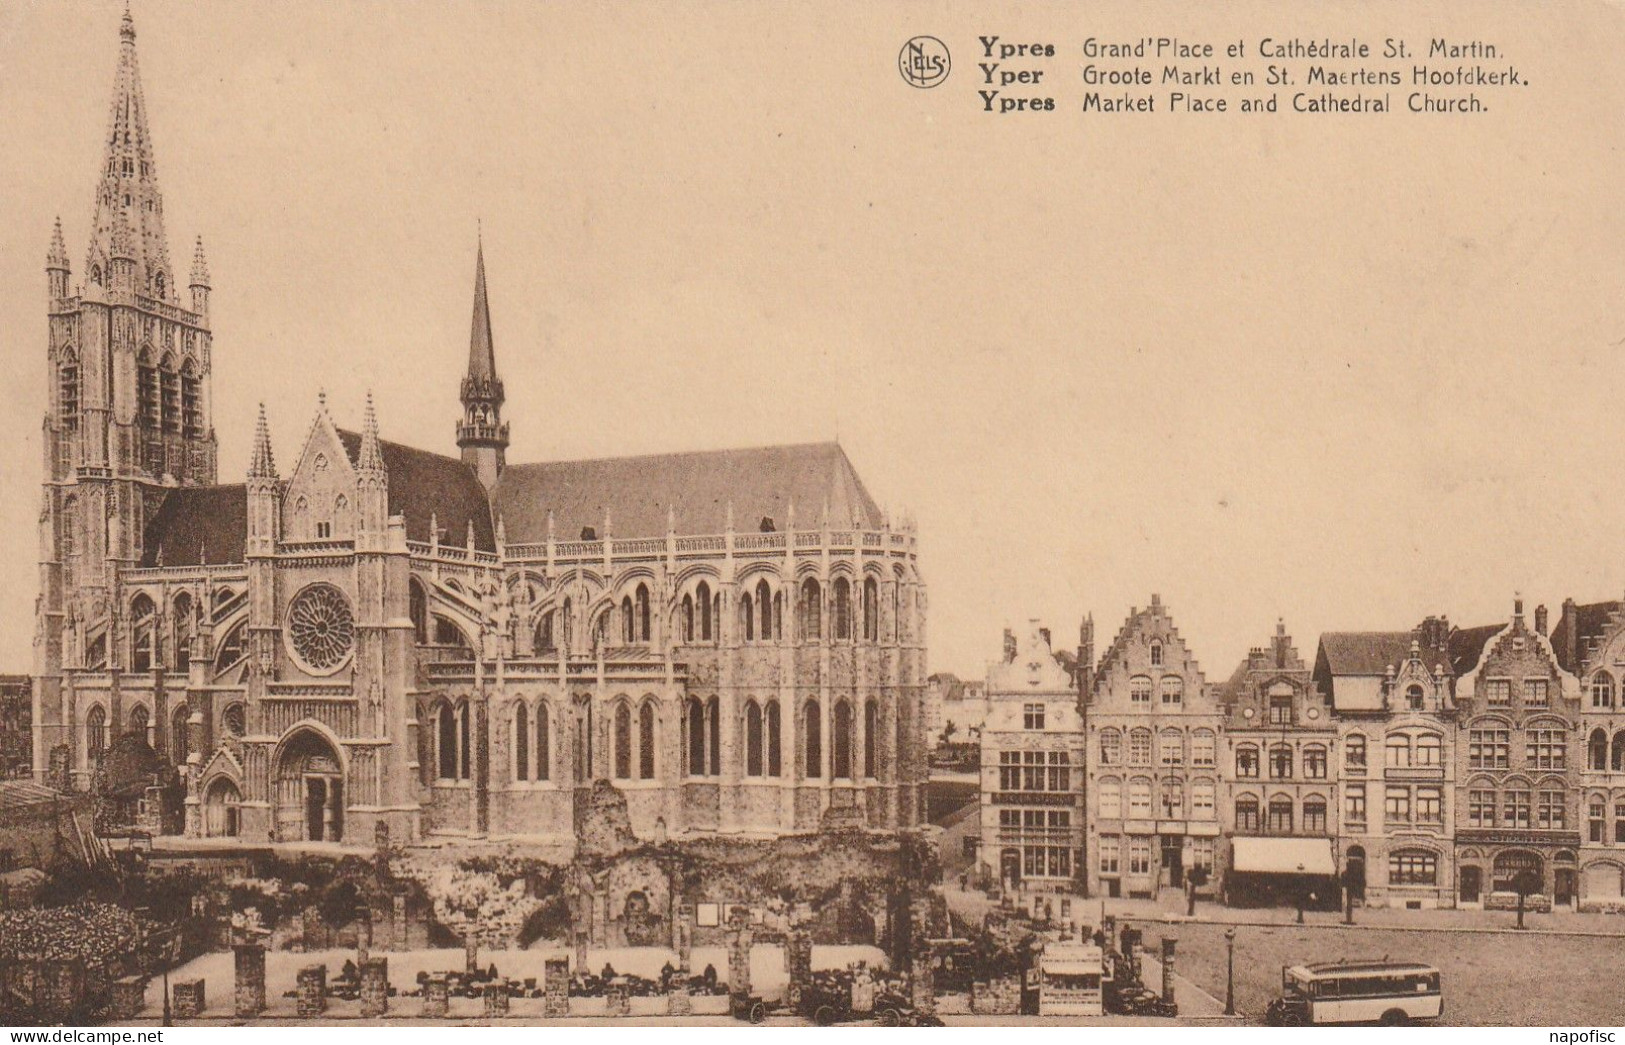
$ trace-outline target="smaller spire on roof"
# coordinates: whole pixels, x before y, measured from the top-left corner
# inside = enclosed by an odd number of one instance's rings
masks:
[[[385,467],[379,445],[378,426],[372,393],[369,389],[367,394],[362,435],[357,468],[360,470],[384,473]]]
[[[201,234],[196,239],[190,285],[194,287],[211,287],[210,276]]]
[[[259,404],[254,441],[248,472],[249,479],[276,479],[276,474],[265,409],[263,402]]]
[[[60,217],[57,217],[54,222],[52,237],[47,259],[47,267],[51,269],[67,270],[69,266]]]
[[[126,0],[125,9],[122,17],[120,33],[121,37],[125,40],[133,42],[136,35],[129,3],[128,0]]]

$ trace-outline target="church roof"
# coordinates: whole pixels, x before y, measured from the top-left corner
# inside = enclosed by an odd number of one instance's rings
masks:
[[[246,487],[242,484],[180,487],[167,492],[157,511],[147,523],[141,566],[196,566],[205,563],[238,563],[244,560],[247,525]]]
[[[451,457],[380,439],[378,444],[387,474],[389,514],[404,516],[408,540],[429,542],[431,516],[442,531],[441,543],[464,547],[469,523],[473,523],[476,549],[495,551],[494,532],[486,494],[475,473],[457,457]],[[338,434],[352,463],[359,462],[362,434],[340,429]]]
[[[794,503],[798,529],[817,528],[827,504],[831,528],[879,528],[882,515],[841,447],[835,442],[507,466],[492,497],[510,543],[544,542],[548,536],[548,512],[553,512],[555,539],[574,540],[589,526],[601,537],[607,513],[611,535],[624,538],[665,536],[670,508],[679,534],[718,534],[725,531],[730,504],[736,531],[755,532],[763,517],[772,518],[779,529],[788,528],[789,507]]]

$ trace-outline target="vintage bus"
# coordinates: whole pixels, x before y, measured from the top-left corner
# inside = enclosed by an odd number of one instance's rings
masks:
[[[1441,977],[1438,970],[1428,965],[1382,959],[1324,963],[1282,967],[1282,996],[1270,1003],[1266,1016],[1271,1025],[1294,1025],[1340,1023],[1367,1023],[1402,1024],[1417,1020],[1437,1019],[1442,1013]]]

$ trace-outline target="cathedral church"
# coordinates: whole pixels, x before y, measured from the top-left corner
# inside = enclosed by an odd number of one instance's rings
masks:
[[[880,511],[839,444],[822,444],[527,464],[507,462],[508,430],[481,250],[475,264],[472,327],[454,455],[383,440],[370,398],[358,427],[340,427],[324,400],[281,469],[262,409],[244,482],[220,484],[211,396],[211,277],[200,238],[183,289],[171,261],[131,17],[126,12],[90,240],[77,284],[58,222],[48,251],[49,353],[32,754],[39,777],[81,790],[110,785],[108,765],[141,767],[130,813],[170,833],[268,843],[403,844],[452,838],[568,841],[606,783],[624,796],[633,829],[643,839],[719,834],[773,837],[837,824],[893,831],[923,822],[925,599],[913,524],[895,525]]]

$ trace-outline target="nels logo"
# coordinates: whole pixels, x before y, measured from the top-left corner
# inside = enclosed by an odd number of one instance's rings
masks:
[[[906,82],[917,88],[933,88],[945,80],[951,70],[951,59],[947,48],[939,39],[926,35],[914,37],[906,42],[898,56],[899,71]]]

